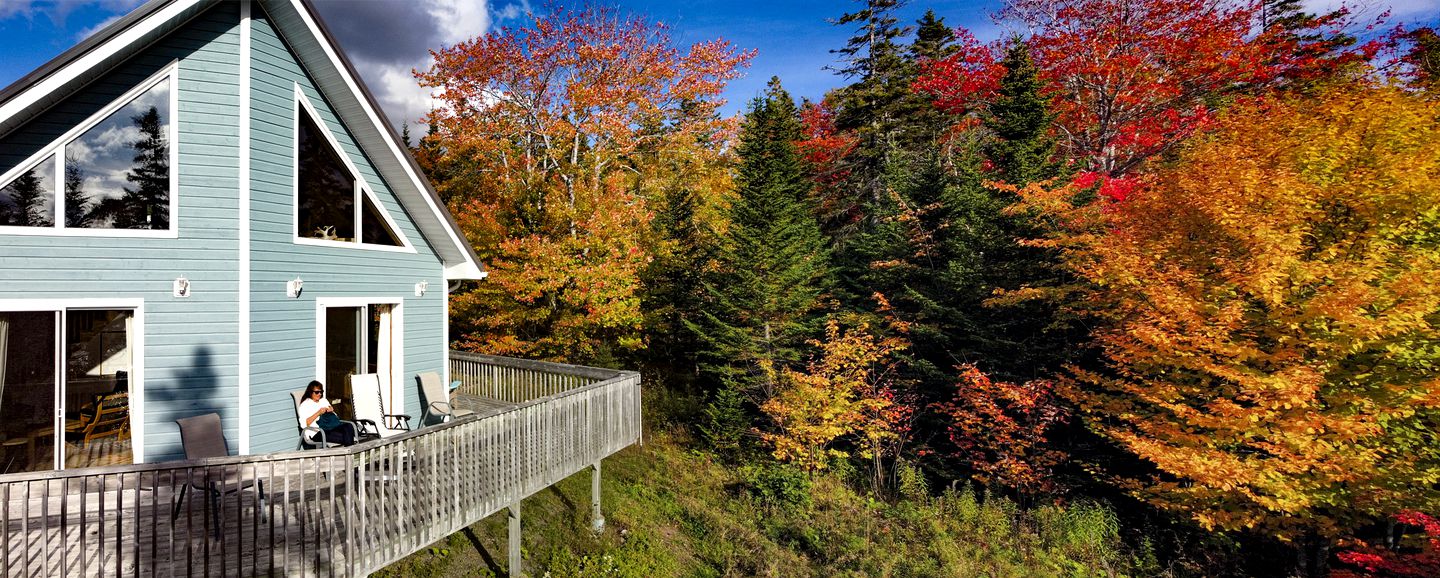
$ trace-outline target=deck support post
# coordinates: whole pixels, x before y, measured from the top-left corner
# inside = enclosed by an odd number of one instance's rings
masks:
[[[605,525],[605,519],[601,511],[601,462],[598,460],[593,463],[592,480],[592,531],[597,534],[603,532]]]
[[[508,575],[513,578],[522,577],[521,534],[520,501],[516,501],[509,506],[508,524]]]

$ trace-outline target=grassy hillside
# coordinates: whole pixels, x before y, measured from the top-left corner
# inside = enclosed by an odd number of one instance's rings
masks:
[[[1147,574],[1148,556],[1121,550],[1117,520],[1108,507],[1092,504],[1022,508],[1005,498],[988,498],[963,488],[931,497],[917,476],[902,474],[901,492],[909,496],[888,504],[856,493],[842,481],[844,473],[831,473],[811,481],[802,474],[771,464],[733,468],[708,453],[695,451],[683,430],[668,430],[651,435],[643,446],[629,448],[604,462],[603,508],[609,524],[599,537],[589,532],[589,471],[582,472],[525,500],[521,507],[527,576],[789,576],[1107,576]],[[500,513],[386,569],[381,576],[505,576],[506,514]]]

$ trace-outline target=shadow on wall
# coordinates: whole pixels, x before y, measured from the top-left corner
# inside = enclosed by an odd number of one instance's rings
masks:
[[[146,462],[184,460],[184,453],[175,419],[215,412],[221,415],[227,443],[232,453],[236,451],[234,412],[228,401],[233,401],[234,395],[221,395],[218,372],[215,367],[214,356],[209,346],[201,345],[192,349],[190,363],[175,374],[175,378],[163,387],[145,387],[145,411],[147,423],[147,438],[164,440],[159,444],[146,446]]]

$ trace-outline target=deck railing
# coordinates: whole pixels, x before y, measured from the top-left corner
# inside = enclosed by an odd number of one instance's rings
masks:
[[[165,576],[186,574],[358,576],[373,572],[530,495],[639,440],[641,404],[637,373],[509,359],[452,352],[452,377],[463,381],[461,393],[503,399],[515,405],[347,448],[19,474],[0,476],[0,522],[5,530],[0,547],[0,576],[37,575]],[[207,488],[219,489],[219,498],[208,508]]]

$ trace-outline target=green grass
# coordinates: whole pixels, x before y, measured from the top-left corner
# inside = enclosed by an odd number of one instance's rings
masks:
[[[522,502],[523,541],[526,575],[555,577],[602,576],[632,577],[827,576],[1121,576],[1152,573],[1138,570],[1138,556],[1122,547],[1115,514],[1106,506],[1090,503],[1022,508],[1007,499],[985,496],[963,488],[931,497],[916,476],[903,484],[909,497],[889,504],[856,492],[834,474],[806,480],[765,465],[737,468],[708,453],[691,449],[693,441],[679,429],[652,434],[643,446],[630,448],[604,461],[602,506],[609,525],[598,537],[589,531],[590,471],[581,472]],[[385,569],[379,576],[505,576],[506,515],[502,512]]]

